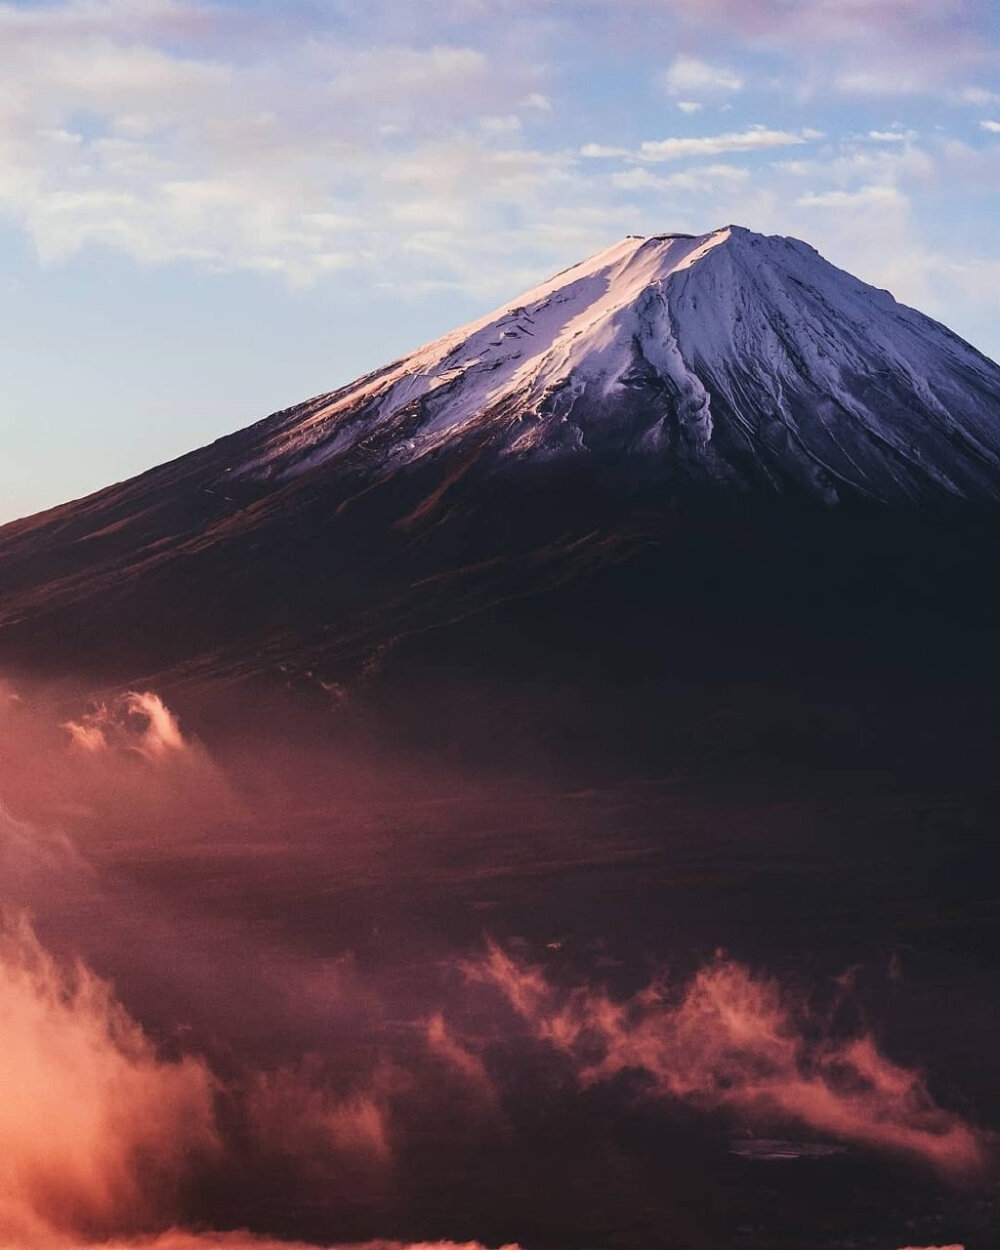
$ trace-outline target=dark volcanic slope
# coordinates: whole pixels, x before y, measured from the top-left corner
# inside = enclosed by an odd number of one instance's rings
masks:
[[[772,621],[804,606],[820,621],[832,610],[930,595],[946,615],[970,586],[980,591],[992,560],[992,511],[1000,495],[1000,369],[942,327],[828,264],[805,244],[729,228],[707,235],[628,238],[483,319],[340,391],[310,401],[128,482],[0,530],[0,662],[25,668],[82,670],[101,680],[131,680],[143,674],[250,674],[282,665],[337,681],[371,665],[391,643],[482,614],[532,594],[562,588],[535,617],[556,622],[565,603],[569,629],[629,635],[638,596],[652,622],[666,607],[673,622],[718,608]],[[630,645],[654,652],[660,623]],[[603,620],[610,593],[618,597],[616,620]]]

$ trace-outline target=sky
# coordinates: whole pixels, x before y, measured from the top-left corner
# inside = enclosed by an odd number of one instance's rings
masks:
[[[0,522],[78,497],[349,380],[488,310],[533,283],[630,233],[705,232],[730,222],[806,239],[831,260],[938,318],[996,360],[1000,355],[1000,12],[992,0],[353,0],[31,0],[0,5]]]

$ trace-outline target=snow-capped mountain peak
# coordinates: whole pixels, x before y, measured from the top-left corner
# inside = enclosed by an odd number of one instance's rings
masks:
[[[345,674],[402,636],[416,637],[518,597],[569,587],[563,608],[571,625],[581,608],[576,592],[592,574],[615,568],[642,598],[653,584],[680,601],[741,578],[758,600],[763,577],[782,604],[813,565],[812,534],[823,595],[855,602],[906,553],[923,593],[929,562],[948,571],[992,529],[986,510],[935,506],[1000,501],[1000,369],[944,327],[826,262],[807,244],[730,226],[707,234],[628,237],[490,313],[341,389],[305,402],[117,486],[0,529],[0,653],[44,665],[84,644],[97,671],[127,679],[181,665],[230,674],[283,670]],[[900,504],[925,514],[902,531]]]
[[[988,499],[1000,496],[1000,369],[943,327],[828,263],[806,244],[730,226],[699,236],[676,234],[627,237],[469,324],[356,383],[261,423],[252,453],[237,469],[252,479],[285,480],[340,461],[364,445],[378,462],[400,466],[470,437],[488,440],[501,460],[579,455],[640,456],[670,477],[696,478],[746,489],[762,484],[781,490],[790,486],[832,502],[847,494],[887,501],[932,493]]]

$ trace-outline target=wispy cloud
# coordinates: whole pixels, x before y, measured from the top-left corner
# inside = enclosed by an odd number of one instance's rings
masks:
[[[636,166],[612,175],[612,184],[624,190],[637,191],[678,191],[710,194],[721,189],[730,189],[747,184],[752,176],[749,170],[740,166],[728,164],[701,165],[666,175],[655,173],[647,166]]]
[[[786,233],[802,230],[803,194],[854,193],[881,180],[858,171],[846,182],[839,167],[857,144],[905,150],[932,163],[908,126],[879,115],[873,101],[921,91],[983,147],[992,147],[996,56],[982,4],[778,2],[639,0],[635,6],[544,5],[508,0],[493,5],[457,0],[419,12],[397,0],[327,11],[295,5],[279,21],[272,6],[217,5],[206,0],[58,0],[46,6],[0,5],[0,213],[20,226],[48,267],[95,250],[125,254],[142,266],[185,265],[218,274],[242,270],[273,276],[295,288],[323,282],[356,292],[400,288],[411,294],[457,287],[489,298],[509,294],[627,232],[675,228],[705,230],[727,219]],[[598,55],[611,36],[635,61],[643,93],[658,79],[675,123],[649,138],[648,116],[631,97],[612,115],[595,83],[564,68]],[[813,147],[828,167],[807,185],[772,158]],[[882,180],[908,194],[907,178],[937,179],[957,196],[972,158],[944,173],[905,172]],[[861,236],[869,221],[854,220],[855,245],[837,256],[846,265],[874,253]],[[743,184],[695,168],[721,158],[744,167]],[[635,171],[670,163],[686,176],[667,183]],[[891,245],[912,299],[908,245]],[[719,104],[732,109],[732,124],[698,125]],[[810,218],[819,247],[836,233],[814,210]],[[948,296],[936,277],[924,285],[942,307]],[[964,110],[975,106],[990,114],[980,126]],[[954,240],[955,263],[966,263],[965,246]],[[666,68],[653,49],[674,49]],[[921,232],[919,210],[909,228]]]
[[[881,143],[899,143],[906,142],[916,137],[915,132],[908,130],[883,130],[873,129],[868,132],[867,137],[870,141]]]
[[[643,142],[637,154],[637,159],[654,162],[676,160],[688,157],[712,156],[726,153],[759,151],[763,149],[796,146],[822,137],[820,132],[809,129],[796,132],[769,128],[762,125],[754,125],[742,131],[699,137],[675,137]]]
[[[667,10],[707,43],[708,32],[742,36],[757,48],[779,53],[789,59],[782,72],[789,82],[804,87],[875,97],[947,92],[973,77],[995,75],[998,63],[989,0],[971,0],[967,3],[935,0],[854,0],[850,4],[829,0],[768,0],[750,5],[737,0],[706,0],[696,5],[687,0],[669,0]],[[647,11],[661,7],[647,0]]]
[[[643,142],[635,149],[598,143],[587,143],[581,149],[581,156],[591,159],[621,159],[651,163],[700,158],[732,153],[753,153],[768,149],[798,146],[822,137],[820,132],[810,129],[795,132],[768,128],[762,125],[753,125],[742,131],[695,137],[671,137]]]
[[[863,187],[853,191],[833,190],[822,192],[811,192],[799,197],[796,201],[797,207],[812,208],[829,208],[846,209],[874,205],[882,206],[903,205],[907,203],[906,198],[899,190],[891,186],[875,184]]]
[[[975,1173],[985,1164],[983,1142],[975,1129],[934,1102],[917,1072],[901,1067],[885,1056],[869,1033],[836,1039],[810,1017],[804,1004],[792,1002],[773,981],[753,976],[743,965],[721,959],[701,969],[680,993],[654,984],[630,1000],[618,1001],[600,987],[582,986],[565,993],[551,986],[540,969],[520,964],[494,944],[481,962],[467,966],[469,977],[496,986],[537,1036],[572,1059],[582,1084],[609,1080],[627,1071],[643,1072],[657,1095],[764,1117],[779,1117],[860,1145],[911,1154],[958,1175]]]
[[[954,102],[974,107],[988,107],[1000,103],[1000,93],[980,86],[966,86],[952,93],[952,98]]]
[[[493,45],[364,43],[293,17],[283,22],[197,3],[68,0],[42,9],[0,8],[0,64],[6,87],[0,107],[2,189],[0,207],[29,231],[43,260],[52,263],[93,245],[124,251],[146,265],[186,259],[217,269],[250,268],[306,283],[331,270],[376,269],[383,277],[394,256],[410,272],[432,265],[438,280],[459,267],[455,236],[492,221],[502,234],[512,214],[524,218],[547,215],[566,171],[564,161],[535,153],[521,141],[522,116],[544,120],[552,110],[540,71]],[[398,230],[401,218],[410,222],[405,241]]]
[[[724,95],[740,91],[745,85],[744,78],[730,69],[709,63],[692,56],[679,55],[662,75],[661,81],[668,94],[688,99]]]

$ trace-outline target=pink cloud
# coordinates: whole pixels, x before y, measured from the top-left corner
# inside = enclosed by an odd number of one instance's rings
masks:
[[[63,723],[74,747],[92,753],[112,748],[133,752],[151,760],[193,750],[181,731],[177,718],[155,692],[128,691],[111,705],[103,704],[75,720],[69,720]]]
[[[441,1013],[435,1013],[427,1023],[426,1030],[427,1044],[432,1053],[469,1086],[486,1106],[495,1109],[497,1105],[497,1091],[482,1059],[477,1053],[455,1035],[449,1027]]]
[[[327,1165],[345,1155],[372,1163],[385,1163],[390,1157],[388,1101],[393,1074],[388,1070],[376,1070],[363,1087],[336,1092],[319,1062],[307,1060],[300,1064],[254,1074],[246,1098],[247,1117],[258,1140],[269,1150],[282,1156]]]
[[[488,1250],[480,1242],[406,1242],[386,1240],[323,1246],[299,1241],[292,1242],[259,1236],[245,1230],[222,1232],[200,1232],[172,1229],[159,1234],[102,1241],[97,1248],[93,1242],[66,1237],[48,1241],[39,1250],[111,1250]],[[3,1250],[27,1250],[24,1246],[0,1241]],[[506,1244],[498,1250],[521,1250],[516,1244]]]
[[[43,948],[25,921],[10,921],[0,935],[0,1250],[81,1250],[98,1244],[105,1250],[322,1250],[306,1243],[281,1241],[242,1230],[219,1232],[166,1227],[179,1215],[181,1187],[204,1164],[221,1162],[225,1149],[214,1112],[218,1081],[203,1060],[190,1056],[167,1060],[116,999],[110,986],[80,963],[61,965]],[[334,1093],[319,1066],[307,1064],[256,1075],[241,1095],[246,1122],[264,1146],[278,1156],[313,1164],[318,1158],[385,1162],[389,1153],[385,1101],[393,1074],[377,1071],[363,1089]],[[486,1250],[480,1243],[375,1241],[325,1250]]]
[[[24,921],[8,923],[0,934],[0,1036],[3,1058],[0,1087],[0,1243],[45,1247],[56,1234],[105,1233],[158,1221],[169,1214],[171,1199],[196,1158],[212,1156],[219,1146],[214,1117],[214,1079],[205,1064],[192,1056],[173,1061],[162,1059],[145,1033],[115,1000],[109,986],[81,964],[61,967],[40,945]]]
[[[493,944],[484,960],[466,969],[471,979],[496,986],[537,1036],[570,1057],[584,1085],[606,1080],[631,1069],[646,1074],[657,1096],[678,1098],[708,1108],[726,1108],[745,1114],[781,1118],[858,1145],[911,1155],[955,1176],[977,1172],[985,1163],[984,1137],[962,1119],[936,1104],[920,1074],[885,1057],[870,1034],[838,1039],[817,1028],[804,1005],[790,1000],[773,980],[755,977],[743,965],[721,958],[701,969],[677,997],[655,984],[633,998],[618,1002],[603,989],[586,986],[562,993],[551,986],[538,968],[524,967]]]

